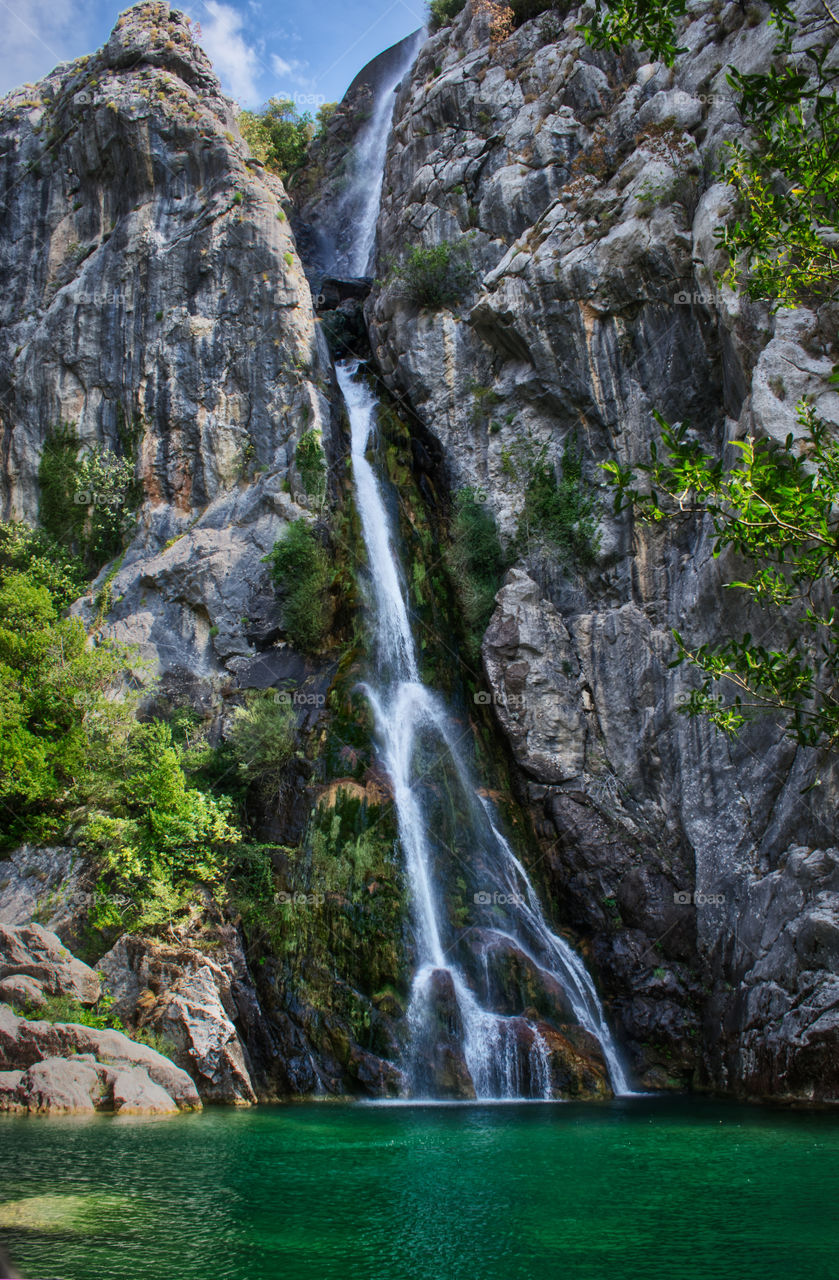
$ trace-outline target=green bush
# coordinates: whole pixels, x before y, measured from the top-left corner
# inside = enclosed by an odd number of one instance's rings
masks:
[[[451,530],[452,538],[448,561],[462,610],[465,625],[467,657],[474,662],[479,657],[481,642],[494,607],[494,597],[499,588],[505,562],[493,515],[475,490],[466,487],[457,494]]]
[[[442,27],[451,23],[454,19],[465,7],[466,0],[430,0],[428,7],[429,18],[428,23],[429,29],[432,33]]]
[[[294,756],[296,747],[296,718],[290,702],[278,701],[273,690],[265,692],[251,691],[246,697],[246,704],[235,711],[229,739],[243,781],[257,784],[269,791],[277,789],[281,784],[287,765]]]
[[[524,508],[519,525],[519,541],[527,548],[537,541],[549,545],[562,561],[585,565],[594,562],[599,545],[599,532],[595,493],[583,480],[580,451],[569,442],[564,449],[559,477],[553,465],[544,460],[544,450],[533,463],[525,494]]]
[[[80,619],[61,616],[63,607],[78,594],[78,565],[40,535],[14,524],[0,530],[0,844],[63,839],[71,832],[95,861],[103,877],[94,916],[100,925],[138,927],[168,919],[188,895],[195,880],[219,884],[228,849],[240,839],[229,798],[213,796],[188,783],[184,749],[173,741],[170,726],[159,721],[137,722],[135,696],[130,690],[130,669],[140,664],[129,648],[110,641],[91,647]],[[130,904],[127,910],[114,905],[113,887],[125,893]]]
[[[294,646],[303,652],[314,653],[322,648],[328,636],[333,616],[333,609],[330,593],[333,577],[327,554],[309,523],[302,517],[288,526],[283,536],[275,545],[267,559],[275,583],[283,594],[283,620],[286,633]]]
[[[133,461],[104,449],[97,449],[81,454],[81,444],[72,427],[65,424],[52,431],[45,442],[39,465],[40,502],[39,517],[44,530],[51,539],[80,557],[88,573],[92,575],[122,550],[136,520],[136,509],[142,495],[135,479]]]
[[[306,496],[321,501],[326,494],[326,460],[319,433],[312,428],[303,434],[295,450],[295,460]]]
[[[304,163],[312,139],[326,128],[338,104],[326,103],[319,107],[314,120],[309,112],[298,115],[294,101],[272,98],[261,112],[243,111],[238,114],[237,122],[241,133],[254,155],[271,171],[283,179]]]
[[[449,306],[463,299],[473,278],[473,272],[464,255],[466,246],[465,240],[454,244],[445,241],[429,247],[414,246],[396,270],[395,275],[407,297],[418,306],[434,310]]]

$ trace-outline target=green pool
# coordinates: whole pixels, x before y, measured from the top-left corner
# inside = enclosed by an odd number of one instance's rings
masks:
[[[23,1276],[67,1280],[427,1280],[508,1280],[555,1276],[573,1280],[831,1280],[839,1276],[839,1115],[774,1111],[687,1100],[632,1099],[607,1105],[413,1106],[309,1105],[238,1112],[222,1110],[158,1120],[0,1118],[0,1237]]]

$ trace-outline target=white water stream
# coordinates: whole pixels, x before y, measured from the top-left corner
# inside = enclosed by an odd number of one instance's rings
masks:
[[[525,870],[496,826],[492,806],[479,793],[458,748],[458,727],[440,697],[421,681],[395,533],[380,483],[366,454],[375,428],[377,402],[367,383],[356,379],[358,362],[340,362],[336,370],[349,415],[355,493],[368,560],[374,647],[366,691],[374,712],[383,764],[391,779],[400,841],[411,891],[417,963],[408,1015],[414,1053],[408,1068],[414,1095],[430,1091],[423,1080],[423,1046],[433,1042],[440,1029],[442,996],[447,1037],[457,1041],[457,1056],[464,1061],[478,1099],[552,1098],[551,1050],[534,1017],[493,1010],[493,965],[497,957],[514,957],[545,990],[558,992],[569,1016],[599,1041],[615,1094],[629,1093],[629,1086],[592,980],[575,950],[550,929]],[[349,249],[337,255],[335,267],[360,277],[371,268],[396,85],[413,63],[423,33],[417,33],[397,71],[375,96],[372,114],[356,140],[351,182],[340,203],[354,226]],[[473,891],[469,927],[454,927],[445,906],[445,886],[439,882],[446,855],[457,863]],[[431,809],[448,787],[457,792],[461,804],[447,825],[456,829],[459,854],[447,842]],[[439,785],[428,784],[433,772]]]
[[[465,792],[473,794],[472,825],[466,843],[480,850],[485,889],[474,896],[477,907],[505,903],[504,928],[497,926],[498,909],[475,912],[486,917],[476,954],[486,956],[486,948],[498,944],[526,958],[534,969],[560,985],[578,1023],[599,1040],[616,1094],[630,1090],[590,975],[575,951],[549,928],[523,866],[497,828],[489,802],[478,795],[457,747],[458,733],[440,697],[421,682],[394,532],[381,487],[366,453],[375,423],[376,401],[366,382],[354,380],[358,364],[342,361],[337,370],[351,425],[351,446],[356,498],[370,570],[375,651],[371,665],[377,676],[366,685],[382,746],[382,760],[391,780],[400,840],[412,894],[418,963],[408,1017],[418,1040],[434,1011],[430,1006],[442,976],[454,996],[462,1028],[462,1052],[478,1098],[551,1097],[549,1049],[536,1024],[523,1017],[505,1016],[482,1007],[463,970],[452,958],[462,932],[451,928],[440,901],[434,873],[435,842],[422,801],[422,767],[416,750],[420,740],[434,741],[437,754]],[[530,1043],[526,1072],[522,1070],[522,1034]]]

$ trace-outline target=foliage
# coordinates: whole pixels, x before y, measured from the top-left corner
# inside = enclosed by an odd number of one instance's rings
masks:
[[[0,841],[61,839],[74,828],[79,843],[94,859],[103,874],[94,918],[100,926],[139,927],[168,917],[196,880],[218,884],[227,850],[240,839],[228,797],[217,798],[190,784],[185,772],[186,751],[174,742],[170,726],[160,721],[138,722],[130,672],[140,664],[130,648],[110,641],[90,646],[81,619],[62,616],[61,610],[78,591],[77,566],[42,535],[13,525],[0,529]],[[114,904],[113,887],[124,890],[131,904],[126,911]]]
[[[113,908],[111,895],[103,893],[93,919],[100,928],[118,922],[122,928],[141,928],[163,923],[185,906],[194,882],[221,887],[228,852],[241,838],[228,796],[215,796],[190,785],[185,773],[182,750],[173,743],[170,726],[161,721],[134,723],[121,741],[114,742],[98,769],[99,806],[90,812],[79,835],[80,845],[101,863],[108,886],[129,895],[133,905],[126,910]]]
[[[302,517],[289,525],[266,559],[270,566],[273,579],[283,594],[283,618],[285,630],[294,646],[303,652],[316,653],[322,648],[328,636],[333,616],[333,607],[330,594],[333,578],[327,554],[310,524]]]
[[[581,455],[575,443],[568,442],[564,448],[559,476],[553,464],[547,461],[544,446],[531,465],[518,532],[519,542],[527,548],[535,542],[547,544],[563,562],[573,561],[582,565],[593,563],[599,546],[599,531],[594,490],[583,480]]]
[[[493,516],[481,494],[470,488],[464,488],[457,493],[451,531],[452,539],[448,561],[463,612],[469,658],[474,662],[479,655],[481,642],[494,607],[494,598],[506,565]]]
[[[728,82],[738,95],[738,109],[749,138],[727,143],[728,154],[722,173],[739,195],[740,213],[729,226],[718,229],[718,238],[729,257],[728,281],[743,283],[750,296],[770,300],[776,308],[836,295],[839,278],[839,103],[836,92],[839,73],[833,53],[839,20],[827,4],[821,19],[810,18],[801,29],[785,0],[770,0],[771,21],[779,31],[771,64],[765,72],[745,73],[729,67]],[[606,8],[597,0],[595,17],[583,33],[595,47],[617,47],[636,40],[671,66],[679,50],[675,43],[675,27],[686,11],[686,0],[618,0]],[[813,38],[828,33],[822,44]]]
[[[302,435],[295,451],[295,460],[306,496],[321,502],[326,494],[326,461],[320,435],[316,430],[310,429]]]
[[[752,141],[729,143],[724,175],[739,194],[743,216],[718,232],[718,238],[730,257],[729,281],[741,277],[750,296],[772,299],[775,308],[835,295],[839,281],[839,103],[836,92],[839,75],[832,53],[837,23],[828,20],[834,39],[828,44],[811,46],[798,55],[791,52],[795,26],[778,18],[781,32],[774,52],[778,61],[765,73],[744,74],[732,68],[726,78],[738,93],[741,119],[752,131]]]
[[[432,33],[441,27],[450,24],[465,7],[466,0],[430,0],[428,7],[429,13],[429,29]]]
[[[255,783],[268,791],[276,791],[282,781],[287,765],[295,755],[296,741],[296,718],[290,701],[278,701],[273,689],[263,692],[251,691],[246,697],[245,705],[235,709],[232,725],[228,736],[240,775],[247,783]]]
[[[687,0],[613,0],[606,6],[602,0],[595,0],[595,12],[590,23],[581,28],[586,41],[595,48],[617,49],[636,42],[651,52],[655,58],[672,67],[676,56],[685,49],[676,45],[675,38],[676,26],[687,10]]]
[[[116,699],[127,663],[128,650],[112,642],[89,648],[81,620],[59,616],[75,584],[71,569],[67,576],[57,551],[35,554],[30,570],[19,569],[16,565],[25,542],[18,527],[3,530],[0,545],[17,544],[13,555],[0,559],[0,730],[0,839],[8,843],[24,836],[49,839],[65,825],[71,813],[88,800],[93,778],[91,763],[131,717],[131,698]],[[33,551],[41,544],[38,535],[31,535]]]
[[[490,38],[493,44],[501,43],[511,35],[515,25],[515,15],[510,5],[501,0],[473,0],[474,13],[488,17]]]
[[[103,449],[91,450],[80,455],[81,445],[72,427],[65,425],[52,431],[45,442],[39,465],[40,505],[40,521],[48,537],[80,557],[87,571],[92,574],[120,552],[136,520],[136,508],[140,498],[132,461]]]
[[[325,128],[338,105],[334,103],[320,105],[314,119],[308,111],[298,115],[295,103],[291,100],[272,98],[260,112],[242,110],[236,118],[240,131],[255,157],[280,178],[286,179],[292,170],[299,168],[304,162],[312,139]]]
[[[456,244],[445,241],[429,247],[415,246],[410,249],[403,261],[395,271],[396,278],[400,283],[405,294],[415,305],[435,310],[455,304],[463,298],[472,280],[473,272],[465,257],[466,242],[462,240]]]
[[[115,998],[109,993],[104,992],[94,1006],[85,1006],[69,995],[48,996],[43,1004],[27,1004],[20,1011],[21,1017],[34,1018],[51,1023],[73,1023],[97,1030],[110,1029],[125,1031],[121,1020],[110,1013]]]
[[[49,594],[56,609],[60,611],[67,607],[83,593],[86,583],[84,568],[79,559],[51,540],[43,530],[36,530],[21,522],[0,523],[0,580],[10,572],[25,573],[33,585],[44,588]]]
[[[839,445],[826,437],[826,430],[809,404],[801,403],[798,415],[807,440],[801,454],[794,453],[791,435],[784,446],[770,440],[733,441],[740,463],[727,472],[722,461],[705,454],[683,427],[670,427],[659,415],[665,456],[653,444],[650,460],[636,468],[647,480],[643,489],[636,488],[636,473],[613,462],[603,464],[616,491],[615,510],[628,506],[653,522],[707,512],[714,532],[714,555],[732,550],[750,566],[746,577],[726,584],[769,612],[772,624],[791,631],[793,639],[781,649],[769,649],[749,633],[693,649],[675,632],[679,662],[689,662],[705,675],[700,687],[692,692],[681,709],[690,716],[705,714],[722,730],[735,733],[746,720],[767,711],[781,712],[791,738],[802,745],[835,747],[839,731],[839,623],[833,602],[839,585]],[[719,686],[733,688],[733,701],[726,701]]]

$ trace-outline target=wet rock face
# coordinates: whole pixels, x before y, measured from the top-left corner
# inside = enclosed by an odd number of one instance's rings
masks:
[[[0,293],[0,488],[5,516],[37,518],[39,461],[48,432],[63,423],[73,424],[84,447],[104,446],[132,457],[142,489],[139,525],[109,592],[115,604],[104,629],[131,642],[173,679],[214,681],[231,661],[246,659],[280,622],[263,558],[286,521],[302,513],[286,491],[296,443],[307,428],[330,434],[329,367],[288,221],[282,184],[252,159],[236,128],[233,112],[182,14],[163,3],[146,3],[124,13],[103,50],[58,69],[34,88],[14,93],[0,104],[0,182],[7,193],[0,215],[0,235],[5,245]]]
[[[829,1008],[837,961],[826,942],[801,971],[787,972],[789,932],[806,902],[813,936],[822,937],[836,900],[827,882],[817,893],[795,850],[832,846],[839,779],[835,763],[794,747],[769,719],[730,741],[677,713],[691,673],[672,669],[674,627],[693,645],[767,626],[767,618],[751,619],[724,582],[738,575],[711,555],[707,529],[694,523],[660,530],[612,517],[610,495],[598,493],[601,461],[634,462],[657,433],[652,408],[674,421],[689,420],[709,450],[749,432],[782,440],[795,426],[795,404],[807,394],[827,421],[839,423],[836,398],[824,380],[838,354],[825,317],[805,309],[774,315],[716,283],[723,264],[713,231],[731,212],[731,190],[713,181],[720,145],[741,127],[724,69],[768,66],[774,35],[764,24],[749,27],[736,8],[694,7],[679,39],[688,49],[673,68],[595,53],[583,44],[573,10],[559,32],[535,19],[495,47],[469,4],[455,22],[429,39],[399,94],[383,187],[377,280],[366,308],[371,345],[389,386],[407,399],[443,453],[442,469],[453,491],[467,485],[483,492],[505,539],[519,532],[532,459],[541,450],[557,465],[569,440],[580,446],[583,483],[599,502],[600,538],[588,566],[531,540],[504,582],[483,645],[484,666],[499,725],[509,742],[541,845],[543,884],[560,918],[590,937],[593,963],[638,1077],[657,1087],[702,1083],[738,1092],[811,1096],[834,1078],[822,1058],[839,1047]],[[417,307],[390,268],[413,248],[454,245],[473,273],[448,308]],[[777,939],[748,964],[739,950],[743,917],[760,886],[777,904]]]

